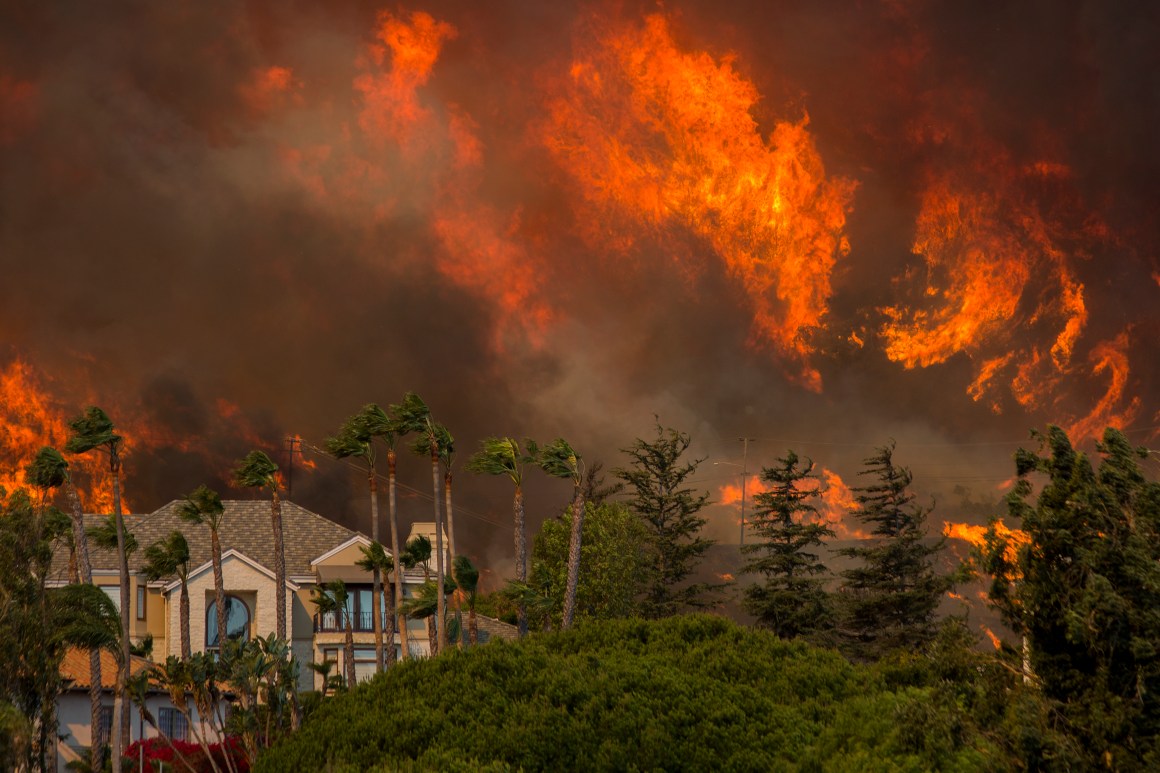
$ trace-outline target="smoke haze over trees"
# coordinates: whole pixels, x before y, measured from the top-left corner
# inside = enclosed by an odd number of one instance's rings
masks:
[[[258,445],[275,455],[295,433],[316,447],[352,407],[418,390],[465,449],[492,434],[565,436],[591,460],[621,465],[617,449],[650,430],[653,413],[697,438],[696,456],[737,459],[739,435],[756,436],[754,471],[790,446],[849,479],[875,441],[892,436],[922,486],[946,491],[963,484],[989,497],[1011,475],[994,449],[1013,451],[1026,426],[1060,423],[1080,444],[1111,423],[1145,444],[1155,438],[1160,231],[1152,216],[1160,197],[1155,10],[1095,4],[819,3],[594,3],[337,2],[314,8],[264,2],[72,6],[17,0],[0,12],[0,410],[22,427],[100,403],[126,435],[125,490],[131,509],[146,512],[205,482],[225,490],[229,462]],[[365,531],[364,496],[358,474],[301,446],[293,498]],[[509,507],[501,488],[460,475],[455,523],[464,549],[508,561],[510,532],[492,525]],[[549,481],[529,483],[529,531],[559,510]],[[706,509],[712,538],[732,539],[734,511]],[[403,522],[429,518],[422,494],[401,491]],[[400,481],[425,492],[425,466],[403,458]],[[705,101],[658,99],[705,83]],[[734,479],[717,467],[702,485],[711,491]],[[12,392],[46,398],[19,411]],[[632,51],[657,67],[631,70]],[[624,167],[600,149],[623,147]],[[0,436],[0,457],[20,438]]]

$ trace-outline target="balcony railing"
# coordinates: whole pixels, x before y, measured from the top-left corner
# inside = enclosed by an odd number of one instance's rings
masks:
[[[315,633],[332,632],[345,632],[345,616],[341,617],[335,613],[330,612],[321,614],[315,614],[313,620]],[[353,614],[353,632],[369,632],[374,630],[372,613],[369,611]]]

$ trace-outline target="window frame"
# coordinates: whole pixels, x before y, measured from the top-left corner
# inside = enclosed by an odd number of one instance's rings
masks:
[[[246,602],[236,595],[224,593],[227,607],[227,639],[229,626],[229,608],[231,604],[231,600],[241,605],[245,611],[246,621],[244,635],[234,640],[247,641],[252,638],[253,614]],[[204,646],[206,652],[216,652],[220,651],[220,644],[210,644],[210,630],[211,620],[215,628],[217,623],[215,606],[216,598],[210,600],[206,607]],[[219,642],[221,637],[219,631]]]
[[[141,584],[137,584],[137,601],[136,618],[138,621],[142,621],[146,620],[146,612],[147,594],[146,587]]]

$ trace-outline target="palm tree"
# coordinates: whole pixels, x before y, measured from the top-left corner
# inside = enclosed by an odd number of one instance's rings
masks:
[[[450,441],[450,436],[446,429],[432,420],[429,408],[415,393],[407,392],[401,404],[391,406],[391,412],[398,426],[409,432],[417,433],[419,437],[412,447],[413,452],[421,455],[430,454],[432,469],[434,519],[436,532],[436,573],[438,613],[438,650],[442,651],[446,647],[447,640],[444,622],[444,576],[443,525],[440,507],[439,490],[440,441],[445,437]]]
[[[374,541],[369,546],[361,548],[364,557],[355,563],[365,571],[370,571],[377,577],[387,577],[394,569],[394,560],[385,550],[381,543]],[[389,593],[375,593],[372,601],[375,605],[374,616],[380,616],[383,610],[381,605],[385,605],[387,609],[386,619],[391,621],[388,629],[390,658],[388,662],[394,663],[394,622],[395,612],[393,595]],[[376,648],[381,651],[376,652],[377,666],[381,671],[383,663],[382,650],[384,643],[380,631],[376,631]]]
[[[145,551],[146,564],[141,569],[148,581],[154,582],[176,574],[180,582],[180,599],[179,606],[181,649],[181,658],[186,659],[191,658],[190,627],[190,605],[188,589],[188,582],[190,567],[190,550],[186,539],[180,531],[174,530],[165,539],[152,543]]]
[[[391,535],[391,557],[400,557],[400,546],[396,498],[397,460],[396,445],[407,432],[392,420],[384,433],[380,436],[387,448],[389,507],[389,516]],[[399,611],[403,599],[404,579],[396,564],[395,572],[394,593],[394,608],[392,622],[397,624],[400,640],[401,658],[406,659],[410,657],[409,646],[409,632],[406,620]]]
[[[336,435],[326,440],[327,451],[337,459],[360,458],[366,463],[371,503],[371,536],[375,544],[379,543],[378,477],[376,470],[376,454],[374,439],[391,433],[391,421],[385,412],[376,404],[370,403],[344,423]],[[382,576],[376,564],[372,569],[374,609],[372,615],[375,638],[376,671],[381,672],[385,668],[384,645],[384,623],[382,613]],[[392,643],[390,661],[394,661],[394,630],[385,632]],[[389,626],[393,629],[394,623],[393,617]]]
[[[436,594],[442,589],[440,584],[431,582],[430,561],[432,554],[431,540],[422,535],[418,535],[409,541],[399,560],[407,570],[419,566],[423,569],[425,585],[431,584],[435,591],[429,598],[436,605],[430,614],[422,615],[413,614],[415,604],[407,605],[415,599],[407,599],[399,611],[407,617],[426,620],[430,652],[434,655],[441,651],[443,642],[439,641],[437,631],[437,615],[442,613],[443,609]],[[404,608],[411,609],[409,613]]]
[[[70,503],[70,519],[72,526],[71,549],[75,555],[76,565],[75,575],[70,571],[70,581],[90,585],[92,581],[92,571],[86,532],[83,519],[83,509],[78,493],[69,473],[68,463],[57,450],[44,446],[38,453],[30,467],[33,479],[28,482],[35,488],[44,487],[61,477]],[[99,648],[89,649],[91,681],[89,692],[91,717],[91,726],[95,734],[100,725],[101,703],[101,662]],[[99,769],[102,744],[96,738],[90,750],[90,768]]]
[[[219,647],[219,653],[226,637],[227,627],[227,613],[222,568],[221,531],[224,520],[224,506],[218,493],[204,484],[184,497],[185,501],[178,506],[178,515],[184,521],[191,524],[207,526],[210,530],[211,542],[211,556],[215,594],[215,607]]]
[[[234,485],[245,488],[269,489],[272,495],[271,520],[273,535],[275,581],[276,625],[276,634],[279,639],[286,640],[287,636],[286,605],[286,574],[280,493],[279,467],[262,451],[254,450],[239,462],[233,473]],[[224,628],[219,628],[219,640],[224,642]]]
[[[113,500],[119,565],[122,662],[128,664],[130,655],[130,600],[128,558],[125,542],[125,529],[122,509],[120,483],[122,437],[116,433],[113,423],[101,408],[91,405],[80,415],[69,422],[70,435],[64,449],[70,453],[79,454],[97,450],[107,454],[113,486]],[[113,761],[115,770],[119,768],[122,748],[129,742],[129,716],[126,698],[125,666],[118,671],[114,702],[113,737]]]
[[[572,519],[567,574],[567,580],[561,629],[570,629],[575,610],[581,550],[582,524],[584,513],[584,497],[582,485],[584,481],[584,472],[582,460],[566,440],[558,438],[542,448],[539,461],[540,466],[549,476],[572,479],[574,489],[572,508]]]
[[[344,653],[344,667],[347,689],[353,689],[355,682],[354,648],[352,610],[348,609],[350,599],[345,583],[341,580],[335,580],[312,590],[312,601],[321,615],[334,614],[345,630]]]
[[[517,582],[527,584],[527,546],[522,485],[524,478],[524,466],[529,463],[534,464],[538,456],[538,448],[534,441],[525,439],[525,451],[521,450],[517,441],[512,438],[489,437],[482,441],[481,448],[468,460],[467,469],[478,474],[507,475],[515,485],[513,505],[514,514]],[[519,636],[526,636],[528,628],[527,605],[521,600],[518,606]]]
[[[476,604],[478,592],[479,571],[466,555],[458,555],[454,560],[454,567],[453,576],[459,589],[466,601],[468,610],[468,620],[467,624],[468,642],[472,647],[477,643],[478,633],[478,628],[476,612]]]
[[[426,620],[429,632],[435,628],[435,619],[441,606],[437,597],[438,591],[437,583],[429,580],[415,590],[414,595],[406,599],[403,604],[402,611],[408,618]],[[431,654],[434,655],[438,652],[432,647]],[[453,579],[449,584],[454,585]]]

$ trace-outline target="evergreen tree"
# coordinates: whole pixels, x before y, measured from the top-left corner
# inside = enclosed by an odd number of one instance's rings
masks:
[[[909,490],[912,480],[909,470],[895,465],[893,459],[895,447],[893,441],[865,460],[861,474],[876,479],[870,485],[854,489],[858,509],[854,511],[855,516],[870,528],[872,537],[861,546],[842,550],[839,554],[857,559],[861,564],[842,572],[841,598],[845,606],[841,632],[854,657],[873,659],[895,649],[917,650],[933,639],[936,629],[934,614],[944,592],[950,588],[949,578],[935,572],[932,559],[943,547],[943,539],[926,545],[925,521],[929,510],[914,504],[914,495]]]
[[[1089,755],[1088,766],[1119,770],[1155,770],[1160,760],[1160,525],[1160,484],[1145,479],[1138,464],[1148,450],[1132,448],[1122,433],[1108,428],[1098,449],[1104,458],[1095,471],[1086,456],[1074,449],[1063,430],[1053,426],[1040,438],[1040,453],[1021,450],[1015,455],[1019,480],[1008,498],[1009,514],[1019,521],[1027,541],[1013,545],[993,527],[983,552],[984,566],[995,577],[989,597],[1014,630],[1025,636],[1033,680],[1059,708],[1069,728]],[[1030,476],[1035,472],[1048,477],[1033,504]]]
[[[833,628],[834,618],[830,596],[825,587],[827,570],[817,554],[809,551],[822,545],[825,538],[834,536],[834,532],[817,519],[817,509],[811,502],[821,495],[812,460],[801,460],[791,449],[786,457],[778,459],[778,466],[763,469],[761,479],[772,488],[755,496],[756,509],[751,523],[759,541],[743,547],[743,552],[751,557],[744,566],[744,572],[763,576],[763,581],[749,586],[745,592],[745,606],[757,619],[759,625],[770,629],[782,638],[805,637],[821,639]]]
[[[699,535],[707,520],[697,514],[709,503],[709,495],[683,486],[704,459],[681,461],[691,442],[689,435],[670,428],[663,428],[658,421],[656,425],[656,438],[650,442],[639,438],[623,452],[631,458],[631,467],[614,469],[614,474],[627,484],[630,494],[629,507],[645,524],[649,533],[651,559],[640,611],[645,618],[660,618],[670,616],[690,607],[705,607],[712,603],[709,593],[723,586],[689,582],[701,559],[714,542]]]

